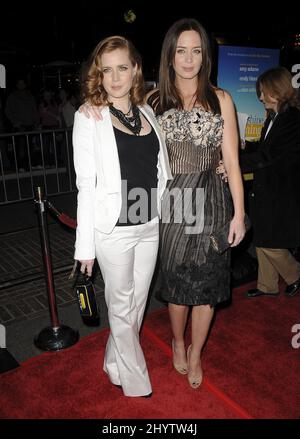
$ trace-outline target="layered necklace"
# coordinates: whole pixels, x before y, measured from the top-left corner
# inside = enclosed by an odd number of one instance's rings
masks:
[[[110,112],[127,128],[135,135],[139,135],[140,132],[142,127],[140,115],[139,110],[136,106],[130,107],[129,111],[125,114],[120,110],[111,105],[109,107]],[[132,116],[129,116],[129,115],[132,109]]]

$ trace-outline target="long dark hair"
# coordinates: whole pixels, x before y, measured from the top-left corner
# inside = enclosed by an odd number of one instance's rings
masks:
[[[211,67],[212,62],[211,57],[211,52],[209,40],[207,33],[201,24],[196,19],[184,18],[174,23],[169,29],[164,39],[161,55],[159,75],[159,84],[160,100],[158,112],[161,113],[171,108],[183,109],[183,99],[178,89],[175,84],[175,72],[173,66],[176,50],[178,40],[182,32],[192,30],[197,32],[200,36],[202,47],[202,65],[198,75],[198,85],[196,93],[196,102],[200,104],[205,110],[221,114],[220,104],[215,89],[210,81]]]
[[[273,97],[278,100],[278,113],[284,112],[287,108],[291,107],[295,107],[300,109],[300,97],[299,90],[293,87],[292,80],[292,76],[290,72],[284,67],[279,66],[274,68],[269,69],[261,74],[258,79],[256,84],[256,88],[258,99],[260,96],[262,90],[265,96]]]

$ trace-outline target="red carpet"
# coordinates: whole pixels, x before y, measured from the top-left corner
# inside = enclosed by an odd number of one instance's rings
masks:
[[[300,295],[290,298],[282,294],[277,298],[262,297],[247,299],[244,295],[244,291],[248,289],[249,285],[234,290],[232,305],[218,311],[206,346],[203,355],[203,366],[205,378],[202,386],[216,395],[242,417],[250,416],[254,418],[291,419],[300,419],[300,382],[299,378],[300,358],[300,349],[294,349],[291,344],[291,340],[294,334],[290,331],[293,325],[300,322]],[[167,312],[153,314],[146,322],[146,326],[156,333],[160,345],[164,343],[170,344],[171,334]],[[187,346],[189,342],[189,327],[187,333]],[[171,358],[171,349],[168,354]],[[243,416],[243,408],[246,412]]]
[[[189,388],[186,377],[180,375],[172,369],[170,343],[171,336],[168,316],[165,309],[152,313],[147,317],[141,337],[154,392],[152,398],[128,398],[123,396],[121,390],[111,385],[102,369],[103,357],[108,330],[85,337],[76,345],[64,351],[53,353],[45,353],[23,363],[21,367],[0,376],[0,417],[14,419],[63,419],[90,418],[107,419],[130,418],[134,419],[167,418],[171,419],[206,418],[300,418],[299,350],[291,347],[291,327],[299,321],[300,295],[290,299],[285,297],[246,299],[240,290],[234,290],[232,305],[218,311],[203,357],[205,379],[200,389],[196,390]]]

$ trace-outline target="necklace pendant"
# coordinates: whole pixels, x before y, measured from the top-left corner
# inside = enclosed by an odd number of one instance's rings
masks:
[[[139,111],[137,107],[131,107],[128,113],[126,114],[125,114],[120,110],[112,106],[109,107],[111,113],[127,128],[136,135],[140,134],[141,128],[141,120]],[[128,117],[127,115],[132,109],[132,116]]]

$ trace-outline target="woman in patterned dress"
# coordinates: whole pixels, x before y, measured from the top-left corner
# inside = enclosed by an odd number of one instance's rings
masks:
[[[187,374],[189,383],[192,388],[198,388],[202,382],[201,354],[209,329],[216,304],[228,300],[230,293],[230,250],[219,256],[212,248],[209,236],[232,218],[228,239],[232,248],[240,243],[245,234],[243,188],[238,159],[238,136],[235,112],[231,97],[227,92],[213,87],[209,80],[211,65],[208,36],[200,23],[193,19],[183,19],[174,23],[166,34],[163,44],[160,65],[159,90],[149,95],[148,102],[155,110],[167,145],[173,180],[169,181],[168,188],[169,192],[163,198],[161,227],[161,266],[163,283],[161,293],[162,298],[169,303],[168,307],[173,335],[172,344],[174,368],[181,374]],[[184,335],[190,306],[191,308],[191,343],[186,353]],[[216,171],[220,158],[221,154],[228,177],[229,187]],[[192,193],[192,197],[185,197],[184,192]],[[196,221],[191,223],[194,213]]]

